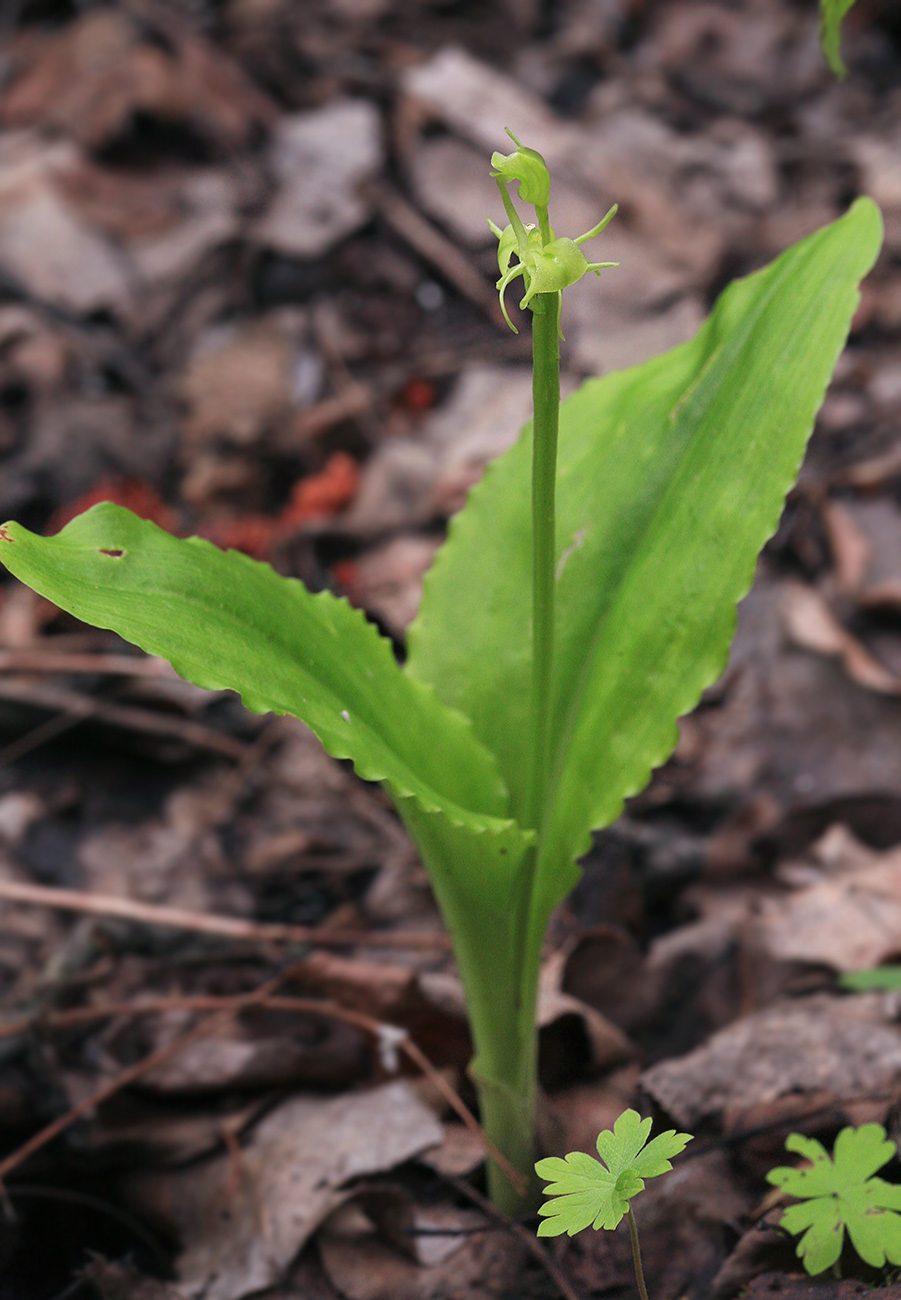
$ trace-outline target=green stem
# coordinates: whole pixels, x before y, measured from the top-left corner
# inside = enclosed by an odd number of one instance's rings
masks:
[[[536,1210],[541,1200],[540,1184],[534,1169],[537,1086],[537,1042],[536,1005],[541,934],[531,940],[515,930],[513,913],[484,909],[470,890],[459,887],[462,881],[475,879],[485,864],[476,837],[448,833],[447,825],[413,800],[401,800],[398,810],[418,847],[431,878],[440,907],[448,925],[463,986],[475,1051],[469,1072],[477,1089],[482,1125],[503,1161],[488,1160],[489,1193],[494,1204],[511,1215]],[[504,1170],[512,1165],[512,1179]]]
[[[512,979],[508,992],[497,988],[482,992],[486,1012],[500,994],[505,1005],[497,1009],[498,1019],[490,1028],[479,1023],[482,1015],[472,1016],[482,1069],[475,1071],[484,1126],[503,1154],[528,1178],[525,1191],[514,1189],[500,1168],[489,1161],[489,1190],[493,1203],[513,1214],[536,1207],[541,1195],[533,1166],[536,1125],[537,1049],[536,1005],[541,939],[532,935],[532,910],[538,855],[534,845],[522,865],[510,933],[517,937],[511,957]],[[533,360],[532,553],[532,648],[530,781],[523,825],[540,829],[551,766],[550,706],[553,660],[554,596],[556,555],[555,500],[556,459],[559,413],[559,293],[546,293],[532,298]]]
[[[640,1300],[648,1300],[648,1295],[645,1284],[636,1222],[631,1205],[629,1205],[627,1211],[631,1242],[633,1262]]]
[[[554,602],[556,551],[555,500],[557,446],[560,392],[559,369],[559,329],[560,295],[556,293],[537,294],[532,301],[533,363],[532,535],[532,643],[531,722],[532,749],[529,794],[524,825],[540,829],[541,811],[546,795],[550,773],[550,712],[554,640]]]
[[[556,547],[555,506],[556,459],[559,415],[559,293],[538,294],[532,301],[533,362],[532,553],[532,644],[530,780],[523,823],[540,831],[551,766],[550,710],[553,660]],[[489,1191],[494,1204],[513,1213],[536,1207],[540,1196],[533,1166],[536,1124],[537,1054],[536,1004],[541,940],[532,935],[532,913],[538,852],[534,845],[522,865],[511,933],[518,936],[513,961],[512,997],[504,1018],[505,1034],[476,1034],[491,1054],[479,1090],[484,1126],[500,1149],[529,1179],[526,1192],[514,1190],[500,1168],[489,1162]]]
[[[547,206],[536,206],[536,212],[538,217],[539,227],[542,243],[545,246],[551,242],[552,237]]]
[[[541,1187],[534,1170],[535,1151],[537,1072],[537,1029],[514,1045],[506,1061],[498,1062],[494,1077],[482,1080],[472,1069],[477,1087],[481,1120],[486,1133],[522,1178],[515,1185],[500,1165],[489,1157],[487,1164],[489,1198],[495,1206],[512,1216],[535,1211],[541,1199]]]

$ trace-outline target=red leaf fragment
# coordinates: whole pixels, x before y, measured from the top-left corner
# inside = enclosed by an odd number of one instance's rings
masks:
[[[52,535],[58,532],[73,518],[99,502],[108,501],[127,508],[143,519],[151,521],[170,533],[180,533],[179,517],[164,501],[155,488],[143,480],[129,477],[102,478],[92,487],[55,511],[47,524],[46,535]]]

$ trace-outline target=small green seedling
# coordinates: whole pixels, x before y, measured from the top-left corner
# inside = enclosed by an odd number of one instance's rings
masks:
[[[870,1123],[857,1128],[845,1127],[838,1135],[831,1158],[820,1142],[794,1133],[787,1138],[786,1150],[797,1152],[811,1162],[809,1168],[776,1167],[766,1175],[769,1181],[799,1201],[785,1210],[779,1225],[793,1235],[801,1235],[796,1250],[809,1274],[816,1275],[838,1264],[846,1230],[859,1257],[872,1266],[901,1265],[901,1186],[872,1176],[898,1153],[896,1147],[880,1124]]]
[[[824,55],[833,73],[842,79],[846,74],[847,70],[841,55],[840,44],[840,28],[841,22],[856,0],[820,0],[820,40]]]
[[[838,981],[840,987],[851,992],[890,991],[901,989],[901,965],[893,964],[886,964],[879,966],[841,974]]]
[[[544,1195],[550,1197],[538,1210],[543,1219],[538,1229],[538,1236],[574,1235],[588,1227],[611,1230],[616,1228],[624,1216],[628,1217],[636,1278],[641,1300],[647,1299],[635,1220],[630,1201],[645,1188],[645,1180],[672,1170],[671,1158],[682,1152],[693,1135],[668,1130],[647,1141],[652,1125],[651,1118],[642,1119],[634,1109],[626,1109],[615,1122],[613,1130],[603,1130],[596,1139],[600,1161],[582,1152],[568,1153],[565,1158],[549,1157],[536,1162],[535,1168],[540,1178],[550,1181]]]
[[[497,233],[500,294],[521,274],[532,323],[534,417],[513,449],[491,465],[456,519],[429,575],[403,667],[364,615],[328,591],[315,594],[271,568],[198,539],[179,539],[111,503],[101,503],[45,539],[10,521],[0,529],[0,562],[39,593],[86,622],[112,630],[168,662],[196,686],[239,691],[249,709],[295,715],[309,725],[332,756],[351,760],[361,778],[383,782],[427,869],[454,944],[476,1050],[470,1069],[492,1153],[488,1180],[494,1203],[513,1213],[536,1206],[537,993],[543,941],[550,915],[575,885],[594,830],[609,825],[676,746],[678,721],[725,668],[739,600],[750,590],[759,551],[775,530],[859,299],[857,287],[879,252],[883,232],[878,208],[867,198],[760,270],[726,288],[695,338],[639,366],[588,381],[560,406],[560,291],[605,264],[588,260],[581,247],[601,233],[611,213],[575,239],[555,234],[549,220],[550,177],[540,153],[519,145],[491,159],[509,225]],[[535,217],[523,220],[510,191],[514,186]]]

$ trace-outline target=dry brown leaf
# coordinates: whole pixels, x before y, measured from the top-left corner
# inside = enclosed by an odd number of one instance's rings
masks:
[[[550,1087],[566,1082],[572,1075],[574,1061],[579,1060],[579,1069],[596,1075],[630,1060],[635,1054],[635,1048],[622,1030],[579,999],[559,990],[566,956],[561,952],[553,956],[545,963],[540,978],[537,1013],[540,1036],[539,1051],[542,1077]],[[465,1020],[466,1012],[462,987],[456,976],[449,973],[424,973],[419,978],[419,987],[436,1008]]]
[[[872,556],[872,546],[851,514],[840,502],[829,500],[824,503],[822,512],[836,573],[839,590],[846,593],[854,592],[859,588],[869,567]]]
[[[901,682],[879,663],[859,641],[840,624],[821,595],[812,588],[796,583],[786,583],[782,594],[781,613],[783,625],[789,637],[796,645],[824,656],[838,659],[850,677],[859,685],[868,690],[890,695],[901,694]]]
[[[109,821],[84,837],[77,853],[85,887],[93,892],[129,896],[148,902],[164,902],[202,911],[211,908],[210,887],[223,870],[222,852],[215,829],[221,816],[221,776],[200,778],[175,790],[166,801],[160,817],[135,825]],[[232,905],[237,913],[247,898],[240,886],[232,894]]]
[[[495,246],[495,239],[485,218],[496,210],[498,199],[496,186],[484,164],[484,155],[452,136],[421,139],[415,143],[410,161],[411,177],[416,194],[423,208],[465,244],[477,248]]]
[[[78,157],[65,141],[48,145],[25,133],[7,136],[0,148],[0,262],[8,274],[34,295],[83,313],[102,307],[122,307],[129,299],[132,287],[128,267],[105,236],[84,220],[62,192],[57,180],[74,165]]]
[[[381,546],[368,550],[355,563],[341,565],[340,575],[341,587],[352,603],[377,616],[396,636],[401,637],[417,613],[422,595],[422,581],[434,558],[439,542],[431,538],[413,535],[395,538]]]
[[[783,898],[763,900],[759,923],[761,937],[769,956],[775,960],[817,963],[844,972],[878,965],[901,955],[901,852],[893,852],[871,865],[840,873],[794,892]]]
[[[217,48],[170,14],[146,23],[115,7],[91,9],[35,47],[33,42],[22,51],[24,64],[0,105],[0,119],[13,126],[38,125],[65,134],[88,148],[99,148],[126,131],[137,112],[184,124],[223,150],[234,150],[246,144],[255,130],[274,121],[274,106],[221,49]]]
[[[782,624],[783,582],[774,580],[765,558],[753,589],[739,607],[738,628],[721,697],[714,706],[691,714],[694,749],[691,780],[694,797],[729,801],[731,806],[739,805],[753,788],[786,809],[802,801],[809,806],[896,788],[901,784],[901,749],[898,745],[901,698],[864,690],[822,654],[786,653],[786,640]]]
[[[442,1126],[411,1084],[400,1080],[365,1092],[348,1093],[334,1098],[296,1097],[276,1108],[257,1125],[237,1157],[223,1156],[180,1171],[142,1175],[134,1181],[134,1197],[155,1217],[169,1223],[186,1246],[178,1262],[180,1283],[190,1295],[202,1294],[206,1300],[237,1300],[280,1281],[292,1260],[325,1217],[348,1198],[347,1183],[360,1176],[380,1172],[412,1158],[441,1141]]]
[[[646,1024],[658,1002],[659,995],[658,982],[649,969],[644,954],[636,940],[624,927],[602,924],[582,931],[572,944],[568,945],[561,979],[564,990],[599,1011],[625,1031],[631,1032]]]
[[[550,167],[565,154],[577,137],[576,129],[555,116],[538,96],[532,94],[513,79],[458,47],[446,46],[427,62],[410,69],[404,76],[402,85],[405,93],[483,151],[501,148],[507,139],[505,127],[514,122],[517,134],[544,155]]]
[[[382,533],[391,528],[402,529],[460,509],[468,491],[480,477],[486,463],[512,446],[531,413],[531,376],[527,368],[475,364],[464,369],[447,401],[430,414],[418,436],[393,438],[383,441],[366,463],[357,496],[342,520],[342,526],[353,534]]]
[[[508,1233],[487,1232],[455,1236],[413,1238],[420,1260],[410,1260],[395,1247],[381,1240],[364,1215],[353,1205],[338,1210],[328,1221],[317,1241],[324,1269],[339,1293],[349,1300],[492,1300],[513,1286],[525,1253],[525,1247]],[[437,1207],[430,1210],[413,1210],[409,1225],[413,1230],[442,1228],[460,1232],[484,1223],[484,1217],[469,1211]]]
[[[103,167],[86,159],[73,158],[73,165],[61,173],[58,180],[59,189],[69,203],[90,223],[120,241],[156,236],[169,231],[181,221],[181,189],[185,180],[181,169],[162,174],[156,170],[150,173],[126,172]]]
[[[574,1150],[594,1152],[598,1134],[605,1129],[612,1129],[616,1120],[627,1107],[634,1105],[640,1079],[640,1067],[636,1061],[612,1071],[603,1078],[577,1082],[554,1092],[545,1099],[540,1107],[539,1118],[542,1146],[545,1153],[561,1155]]]
[[[841,1101],[870,1096],[895,1089],[901,1068],[901,1029],[888,1012],[881,994],[840,998],[819,995],[769,1007],[741,1019],[714,1035],[706,1044],[686,1056],[658,1063],[642,1075],[642,1085],[679,1125],[689,1128],[730,1108],[738,1111],[794,1093],[799,1094],[799,1103],[807,1093],[824,1091]]]
[[[901,137],[896,126],[893,135],[859,134],[851,138],[851,147],[861,174],[861,182],[865,192],[872,195],[886,214],[887,222],[887,246],[896,252],[901,246],[901,154],[899,150]]]
[[[571,333],[576,359],[581,369],[590,373],[605,373],[639,364],[693,337],[703,322],[705,315],[702,299],[693,293],[662,309],[639,311],[624,309],[622,302],[595,292],[590,298],[587,292],[574,296],[571,303],[573,324]],[[643,252],[639,264],[645,269],[649,259]]]
[[[718,1300],[727,1294],[741,1294],[744,1300],[770,1300],[777,1293],[781,1300],[864,1300],[868,1297],[878,1296],[879,1300],[901,1300],[901,1285],[896,1284],[877,1287],[854,1278],[821,1280],[805,1276],[798,1271],[793,1275],[783,1268],[776,1272],[770,1272],[754,1277],[749,1283],[737,1285],[729,1292],[718,1289],[715,1294]],[[784,1243],[785,1235],[783,1230],[778,1235]],[[796,1257],[787,1263],[797,1263]]]
[[[176,1057],[144,1076],[143,1086],[169,1097],[241,1089],[273,1089],[304,1084],[313,1087],[336,1088],[363,1081],[369,1070],[369,1051],[361,1031],[339,1021],[295,1014],[284,1018],[280,1033],[253,1032],[247,1027],[225,1031],[214,1037],[206,1037],[186,1046]],[[180,1018],[170,1017],[177,1025]]]
[[[127,1262],[109,1261],[95,1255],[85,1267],[80,1276],[88,1283],[100,1300],[189,1300],[188,1293],[173,1283],[162,1282],[142,1274]]]
[[[372,207],[360,192],[364,182],[374,176],[382,164],[379,117],[374,105],[362,99],[336,100],[322,109],[285,118],[276,129],[270,146],[270,164],[279,186],[270,209],[254,228],[255,237],[263,244],[291,256],[309,258],[320,255],[367,221]]]
[[[25,383],[31,388],[36,396],[44,396],[47,391],[56,389],[66,378],[68,367],[72,364],[76,350],[63,330],[56,328],[37,312],[17,304],[10,304],[0,308],[0,384]]]
[[[830,481],[837,486],[850,486],[865,491],[871,491],[884,486],[901,475],[901,445],[895,443],[888,450],[850,465],[834,474]]]
[[[261,324],[213,338],[191,359],[182,382],[182,392],[187,408],[184,427],[185,437],[194,445],[223,439],[239,445],[252,444],[286,417],[291,407],[291,372],[294,349],[287,335],[274,327]]]
[[[898,615],[901,611],[901,578],[895,578],[871,585],[858,593],[857,602],[862,609],[892,613]]]
[[[869,548],[869,563],[866,570],[866,577],[869,585],[901,578],[901,512],[890,491],[874,495],[853,495],[841,501],[841,509],[849,518],[850,522],[864,538]]]

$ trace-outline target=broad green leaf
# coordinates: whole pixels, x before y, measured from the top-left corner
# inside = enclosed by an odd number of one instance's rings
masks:
[[[166,658],[181,676],[205,688],[238,690],[250,710],[293,714],[307,722],[333,756],[351,759],[364,779],[385,779],[396,793],[414,795],[426,809],[441,808],[454,822],[510,833],[504,790],[493,758],[472,733],[471,725],[398,667],[389,644],[360,613],[329,593],[310,594],[300,582],[277,575],[271,568],[236,552],[222,552],[203,539],[178,539],[116,505],[104,502],[71,521],[58,535],[41,539],[13,522],[0,528],[0,562],[43,596],[91,624],[112,629],[149,652]]]
[[[521,865],[535,835],[523,833],[513,822],[496,822],[483,829],[455,823],[445,815],[426,808],[419,799],[395,799],[398,810],[416,844],[428,873],[446,924],[453,937],[455,954],[481,1054],[473,1064],[472,1071],[481,1079],[501,1080],[518,1057],[518,1038],[523,1030],[514,1011],[518,998],[516,951],[522,940],[516,928],[516,901],[521,883]],[[533,1008],[527,1008],[529,1025],[533,1017]],[[488,1025],[488,1033],[477,1032]]]
[[[564,1166],[564,1171],[551,1170],[552,1157],[536,1163],[536,1170],[540,1177],[556,1179],[545,1190],[545,1194],[553,1198],[541,1205],[538,1212],[544,1218],[536,1233],[540,1236],[574,1235],[590,1225],[598,1229],[614,1229],[628,1210],[629,1196],[617,1186],[618,1179],[589,1156],[593,1168],[588,1172],[583,1172],[582,1163],[576,1159],[581,1153],[570,1153],[563,1161],[557,1160],[555,1164]],[[632,1195],[644,1188],[639,1178],[632,1181]]]
[[[843,218],[794,246],[768,267],[728,287],[695,339],[644,365],[587,383],[561,407],[557,509],[558,571],[552,733],[555,739],[554,778],[543,811],[536,927],[576,881],[573,859],[588,848],[590,830],[609,824],[675,747],[678,720],[725,667],[738,601],[751,586],[758,552],[775,529],[858,300],[857,285],[876,259],[882,226],[875,204],[859,199]],[[490,467],[458,518],[426,581],[422,609],[410,633],[409,673],[434,686],[445,703],[471,717],[478,737],[496,755],[511,796],[511,815],[521,818],[527,797],[530,669],[530,432]]]
[[[636,1111],[628,1109],[616,1119],[613,1130],[604,1130],[597,1137],[597,1147],[601,1162],[582,1152],[568,1153],[565,1158],[549,1157],[536,1162],[538,1176],[549,1182],[544,1194],[549,1198],[538,1210],[543,1219],[538,1231],[539,1236],[573,1235],[591,1224],[596,1229],[614,1229],[628,1211],[630,1200],[645,1187],[644,1179],[662,1174],[672,1168],[669,1157],[680,1153],[691,1139],[691,1135],[668,1130],[646,1145],[652,1122],[650,1118],[642,1120]]]
[[[820,38],[823,52],[832,71],[837,77],[844,77],[847,71],[840,51],[840,23],[856,0],[820,0]]]
[[[396,805],[426,865],[445,920],[455,940],[455,950],[464,980],[474,963],[488,980],[472,998],[490,996],[490,986],[509,979],[514,963],[513,902],[518,871],[534,834],[524,834],[514,822],[496,819],[481,825],[449,819],[441,810],[429,808],[419,799],[395,798]]]
[[[658,1176],[672,1169],[671,1158],[680,1153],[691,1139],[691,1135],[669,1130],[660,1134],[645,1146],[630,1163],[632,1168],[644,1178]]]

